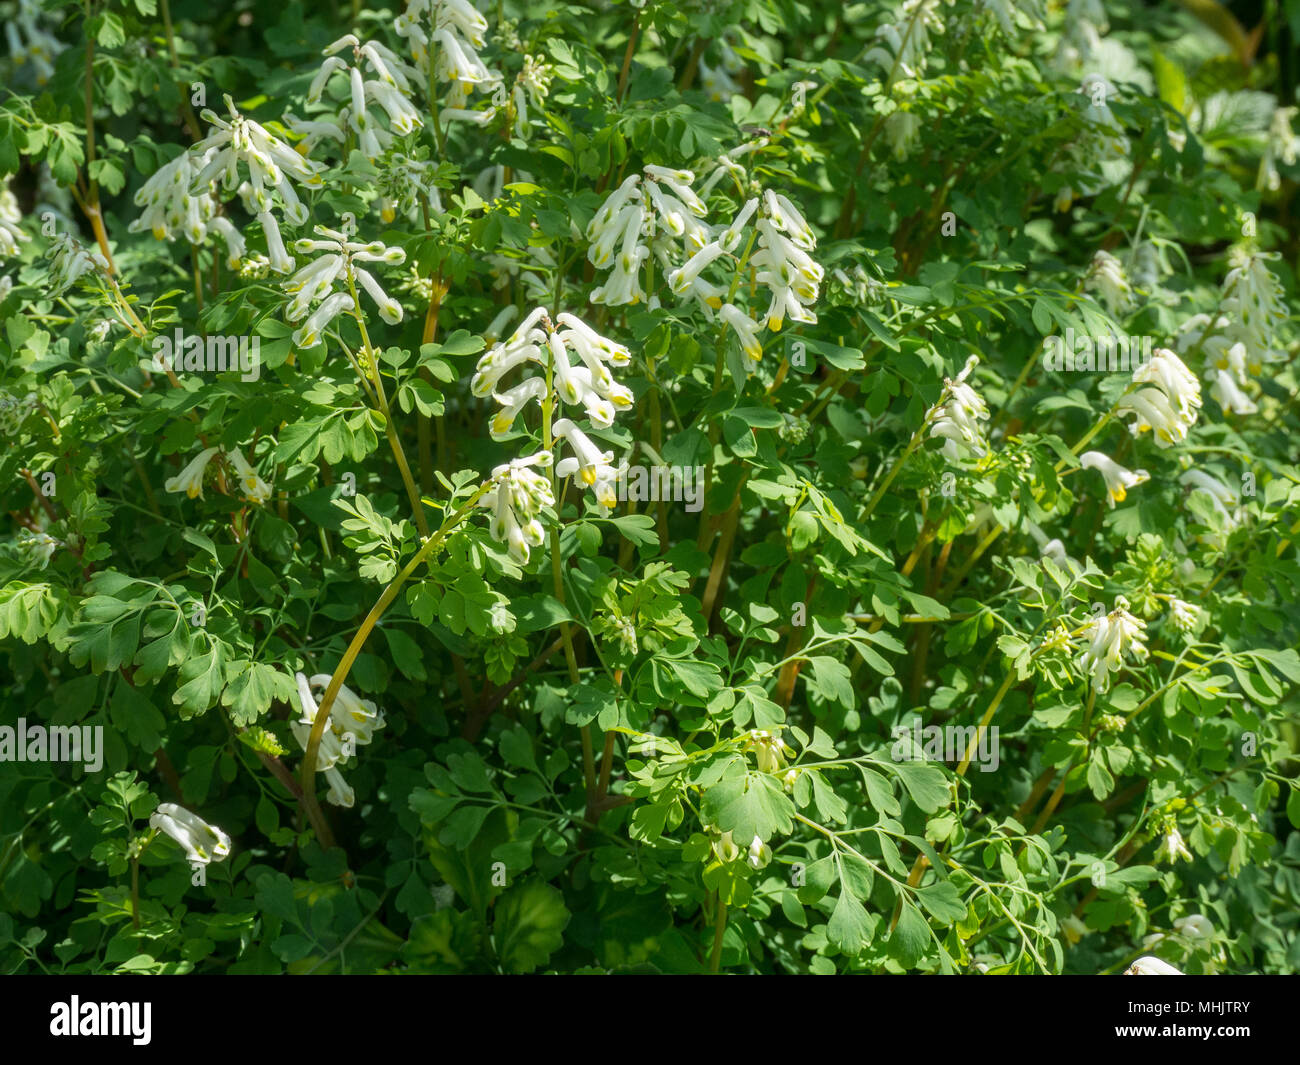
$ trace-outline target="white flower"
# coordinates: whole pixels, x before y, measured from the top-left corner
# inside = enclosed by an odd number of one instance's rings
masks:
[[[896,110],[885,119],[884,132],[896,159],[901,161],[909,155],[921,132],[921,121],[919,116],[911,111]]]
[[[217,128],[188,151],[202,159],[202,167],[194,178],[194,184],[201,187],[220,176],[226,193],[239,191],[250,211],[270,217],[273,204],[270,187],[278,192],[286,217],[295,224],[304,224],[308,217],[307,208],[299,199],[291,178],[309,188],[320,188],[323,183],[319,175],[320,165],[311,163],[256,122],[238,113],[230,96],[224,97],[230,116],[229,122],[206,108],[200,116]],[[239,165],[242,161],[248,172],[247,190],[241,188]]]
[[[1184,472],[1180,478],[1183,483],[1207,493],[1215,508],[1222,517],[1225,524],[1230,530],[1236,527],[1241,523],[1243,517],[1240,505],[1240,495],[1217,478],[1203,471],[1192,469]]]
[[[749,865],[756,870],[764,868],[771,861],[772,855],[771,849],[763,842],[759,836],[755,835],[748,850],[746,860]]]
[[[1202,403],[1199,383],[1178,357],[1168,349],[1156,348],[1150,361],[1133,372],[1133,383],[1151,385],[1123,395],[1116,406],[1121,415],[1132,414],[1135,418],[1129,427],[1132,436],[1138,436],[1142,431],[1151,430],[1157,446],[1163,448],[1186,439],[1187,432],[1196,423],[1198,411]]]
[[[1174,629],[1182,633],[1190,632],[1197,626],[1200,615],[1200,609],[1195,605],[1171,596],[1169,600],[1170,614],[1170,621]]]
[[[50,265],[50,295],[59,296],[85,275],[94,272],[107,274],[109,270],[108,264],[98,247],[88,248],[62,231],[51,243],[48,254]]]
[[[881,66],[888,74],[887,88],[901,77],[915,78],[923,71],[926,56],[930,49],[929,33],[942,33],[944,24],[939,11],[939,0],[904,0],[893,21],[883,24],[876,32],[877,45],[869,50],[864,58]]]
[[[1125,971],[1124,975],[1183,975],[1180,971],[1168,963],[1154,956],[1145,956],[1136,960]]]
[[[761,359],[762,347],[757,335],[760,326],[746,314],[731,303],[725,303],[719,312],[722,319],[735,333],[740,343],[741,349],[748,359],[756,363]]]
[[[382,713],[374,709],[374,704],[360,699],[343,685],[337,694],[317,750],[317,771],[324,772],[328,785],[326,800],[334,805],[349,808],[354,805],[355,795],[336,766],[355,753],[355,746],[370,743],[374,729],[383,727]],[[331,678],[327,675],[316,675],[309,680],[302,672],[295,675],[302,716],[289,722],[291,730],[305,753],[308,749],[311,733],[319,710],[312,687],[327,688]]]
[[[353,233],[350,225],[342,232],[320,226],[314,227],[314,232],[323,239],[299,239],[293,247],[300,254],[323,252],[283,282],[284,289],[295,296],[286,309],[287,321],[296,322],[305,318],[311,305],[320,301],[320,307],[292,337],[296,346],[310,347],[319,342],[319,336],[338,314],[356,309],[350,293],[334,292],[336,282],[342,281],[352,287],[359,284],[375,303],[383,320],[391,325],[400,322],[404,316],[401,304],[387,295],[370,272],[358,263],[381,263],[396,265],[405,261],[405,253],[399,248],[389,248],[380,242],[361,243],[351,239]]]
[[[1106,487],[1109,506],[1114,507],[1116,503],[1124,501],[1128,489],[1145,482],[1150,478],[1146,470],[1131,471],[1123,467],[1104,454],[1096,451],[1088,451],[1079,456],[1082,467],[1086,469],[1095,469],[1102,474]]]
[[[1144,643],[1145,623],[1128,612],[1128,601],[1122,596],[1117,596],[1114,608],[1109,614],[1094,618],[1085,629],[1082,637],[1090,643],[1079,660],[1079,667],[1089,673],[1097,690],[1104,691],[1108,688],[1111,674],[1121,668],[1124,655],[1127,653],[1140,660],[1145,658],[1147,653]]]
[[[1173,922],[1174,929],[1186,939],[1208,939],[1214,935],[1214,926],[1206,917],[1200,914],[1193,914],[1178,919]]]
[[[181,472],[165,482],[164,487],[167,492],[185,492],[189,498],[203,498],[202,484],[204,473],[209,462],[219,449],[215,447],[210,447],[203,450],[183,468]]]
[[[229,836],[218,827],[206,822],[191,812],[175,804],[161,803],[150,817],[150,827],[170,837],[184,849],[188,862],[206,864],[215,861],[220,861],[229,855],[231,844]]]
[[[536,111],[542,111],[553,74],[551,67],[539,56],[525,54],[523,67],[510,94],[515,114],[514,133],[520,140],[526,139],[529,127],[528,120],[528,108],[529,102]]]
[[[1295,107],[1280,107],[1275,109],[1268,131],[1268,140],[1261,162],[1257,187],[1276,192],[1281,186],[1281,179],[1277,167],[1278,160],[1287,165],[1294,165],[1300,157],[1300,140],[1291,129],[1291,123],[1299,110]]]
[[[259,505],[264,503],[271,497],[271,487],[261,479],[257,472],[246,460],[240,451],[236,450],[225,453],[227,458],[232,464],[239,478],[242,491],[246,500]]]
[[[785,768],[787,758],[792,752],[790,748],[779,735],[774,735],[768,730],[751,730],[746,737],[746,747],[755,753],[758,768],[761,772],[775,773]]]
[[[1094,256],[1085,284],[1087,291],[1097,291],[1110,314],[1126,314],[1136,306],[1133,293],[1120,262],[1117,258],[1105,251],[1098,251]]]
[[[1176,827],[1170,827],[1165,834],[1157,848],[1155,856],[1159,859],[1163,858],[1174,864],[1180,858],[1191,861],[1193,856],[1186,846],[1183,838]]]
[[[1275,344],[1275,332],[1288,320],[1289,314],[1281,282],[1266,266],[1266,261],[1278,257],[1277,253],[1262,253],[1248,246],[1236,245],[1229,252],[1230,268],[1223,283],[1221,304],[1236,318],[1239,325],[1235,338],[1245,343],[1251,355],[1251,372],[1257,372],[1264,362],[1277,361],[1284,357]]]
[[[809,308],[817,300],[824,271],[807,253],[816,245],[810,228],[790,202],[768,190],[763,199],[770,216],[759,218],[755,224],[758,235],[758,248],[750,262],[759,269],[755,280],[770,289],[771,299],[766,318],[768,328],[774,332],[780,330],[787,315],[794,321],[810,324],[817,323],[817,315]]]
[[[353,735],[356,745],[363,746],[372,742],[374,732],[386,726],[384,714],[373,701],[362,699],[344,683],[339,689],[331,709],[330,726],[338,736],[348,732]],[[309,689],[318,689],[323,693],[333,678],[328,674],[318,674],[308,678]]]
[[[422,119],[408,98],[412,91],[412,82],[420,79],[420,73],[408,65],[381,43],[371,41],[363,43],[353,34],[346,34],[324,49],[325,60],[311,84],[307,97],[309,103],[319,102],[325,89],[335,75],[347,75],[350,89],[350,106],[342,109],[335,120],[340,130],[345,126],[356,134],[360,151],[369,160],[376,161],[393,142],[393,134],[408,135],[423,126]],[[372,118],[371,109],[374,104],[387,115],[390,132]],[[351,63],[339,57],[337,53],[350,49]],[[332,131],[324,128],[314,131],[320,136],[333,136]]]
[[[22,215],[17,199],[9,188],[7,180],[0,188],[0,263],[18,254],[19,245],[32,239],[20,227]]]
[[[17,534],[17,543],[19,550],[41,569],[45,569],[61,542],[44,532],[36,532],[22,527]]]
[[[670,286],[676,295],[693,297],[713,308],[719,304],[720,291],[699,276],[702,270],[725,249],[721,246],[708,248],[709,230],[701,221],[707,212],[703,202],[691,187],[695,179],[693,172],[647,164],[642,174],[631,174],[606,199],[584,231],[589,244],[588,259],[597,269],[612,268],[612,274],[589,296],[592,302],[613,306],[646,302],[647,296],[641,283],[641,269],[653,254],[667,273]],[[671,265],[684,255],[692,261],[676,271]]]
[[[9,48],[9,59],[26,83],[26,72],[31,71],[31,80],[37,88],[44,86],[54,74],[54,60],[67,46],[39,22],[47,17],[38,0],[19,0],[17,11],[7,14],[4,30]]]
[[[987,442],[981,422],[988,419],[989,413],[983,400],[966,381],[979,361],[977,356],[971,355],[956,379],[945,379],[944,388],[939,401],[926,416],[932,422],[929,434],[931,438],[943,438],[945,442],[941,451],[951,463],[958,463],[968,458],[983,456],[987,450]]]
[[[1231,373],[1226,370],[1215,370],[1209,394],[1220,404],[1226,414],[1249,415],[1257,412],[1257,405],[1242,391]]]
[[[742,852],[733,840],[732,833],[728,831],[720,834],[719,838],[713,841],[712,847],[715,855],[720,862],[727,863],[734,862],[740,858]]]
[[[501,75],[485,67],[477,52],[486,42],[487,21],[468,0],[408,0],[405,11],[394,22],[395,33],[404,39],[415,66],[428,81],[431,46],[435,46],[437,55],[434,72],[437,81],[450,85],[444,105],[439,108],[439,117],[445,124],[456,119],[483,123],[491,118],[495,109],[477,112],[466,107],[472,91],[490,91],[501,83]]]
[[[540,546],[544,541],[544,530],[537,516],[543,507],[552,507],[556,503],[549,478],[533,471],[532,467],[549,467],[553,457],[549,451],[541,451],[531,456],[498,466],[493,471],[493,487],[480,499],[480,505],[491,510],[490,534],[496,541],[506,543],[511,557],[522,566],[528,563],[531,547]]]

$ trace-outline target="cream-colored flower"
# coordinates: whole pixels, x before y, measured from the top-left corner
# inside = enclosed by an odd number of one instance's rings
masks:
[[[1096,451],[1087,451],[1079,456],[1081,466],[1086,469],[1095,469],[1102,474],[1106,486],[1108,503],[1112,507],[1125,500],[1128,489],[1150,480],[1148,472],[1142,469],[1131,471],[1118,464],[1104,454]]]

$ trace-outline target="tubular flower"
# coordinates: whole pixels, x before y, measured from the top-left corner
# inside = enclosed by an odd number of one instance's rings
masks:
[[[20,244],[31,239],[20,227],[22,216],[17,199],[9,188],[7,180],[0,188],[0,262],[17,255]]]
[[[188,862],[206,865],[213,861],[222,861],[230,854],[231,838],[217,826],[209,824],[191,812],[175,804],[161,803],[150,817],[150,827],[170,837],[184,849]]]
[[[747,864],[756,870],[761,869],[770,863],[772,856],[771,848],[765,844],[759,836],[755,835],[748,849],[746,857]]]
[[[879,27],[876,33],[877,44],[868,51],[864,58],[879,65],[888,72],[887,88],[901,77],[915,78],[924,70],[925,60],[930,48],[930,33],[943,33],[943,21],[938,9],[940,0],[904,0],[893,22],[888,22]]]
[[[247,501],[259,505],[265,503],[271,496],[271,487],[261,479],[256,470],[249,464],[240,451],[236,450],[225,453],[237,473],[243,494]]]
[[[1135,961],[1125,970],[1124,975],[1184,975],[1180,970],[1155,956],[1144,956]]]
[[[1123,396],[1116,405],[1120,415],[1133,414],[1135,419],[1128,425],[1132,436],[1150,429],[1158,447],[1165,448],[1186,439],[1187,432],[1195,423],[1202,402],[1199,383],[1178,357],[1168,349],[1156,348],[1150,361],[1133,372],[1132,383],[1152,386],[1140,388]]]
[[[408,0],[405,11],[394,22],[395,33],[405,39],[414,65],[428,79],[431,45],[435,46],[437,54],[434,73],[438,81],[449,85],[449,91],[438,113],[443,121],[464,120],[481,123],[490,119],[496,110],[476,111],[467,108],[471,92],[491,90],[502,82],[500,74],[488,69],[476,52],[486,44],[487,21],[468,0]]]
[[[1117,596],[1114,608],[1109,614],[1094,618],[1084,631],[1083,638],[1090,643],[1079,660],[1080,667],[1089,673],[1098,691],[1107,691],[1111,674],[1121,668],[1123,657],[1126,652],[1140,660],[1145,659],[1147,652],[1144,643],[1145,623],[1128,612],[1128,601],[1122,596]]]
[[[1085,284],[1086,290],[1097,292],[1110,314],[1126,314],[1135,308],[1135,302],[1131,286],[1118,259],[1105,251],[1098,251],[1093,259]]]
[[[345,126],[356,134],[361,152],[369,160],[376,161],[392,143],[393,135],[407,135],[420,128],[424,123],[409,99],[412,91],[411,83],[419,78],[419,74],[385,46],[373,41],[363,43],[353,34],[346,34],[324,49],[325,60],[310,86],[307,99],[310,104],[319,102],[326,87],[336,75],[347,75],[350,90],[349,105],[343,108],[336,121],[340,130]],[[372,118],[371,107],[376,106],[386,114],[391,133]],[[336,53],[351,49],[351,63],[347,62]],[[333,136],[329,130],[317,130],[323,136]]]
[[[200,116],[216,128],[208,137],[194,145],[189,151],[201,157],[202,166],[194,182],[201,186],[221,175],[223,189],[234,192],[240,184],[238,164],[242,161],[248,171],[252,202],[259,211],[268,212],[273,204],[267,185],[274,187],[282,199],[286,217],[296,224],[304,224],[308,217],[306,208],[299,199],[290,178],[310,188],[320,188],[323,183],[319,175],[320,165],[311,163],[255,121],[239,113],[228,94],[224,97],[230,116],[229,122],[206,108]]]
[[[987,442],[981,422],[988,419],[989,413],[984,401],[966,381],[979,361],[977,355],[971,355],[956,379],[945,379],[944,390],[939,401],[926,417],[932,420],[929,436],[944,438],[945,442],[941,450],[948,461],[955,464],[969,458],[983,456],[987,451]]]
[[[50,295],[59,296],[75,284],[82,277],[93,272],[108,273],[108,264],[98,247],[90,248],[82,244],[63,231],[51,243],[49,251],[50,271]]]
[[[491,433],[497,440],[511,432],[520,413],[535,401],[539,407],[548,401],[548,382],[551,396],[567,405],[581,406],[596,428],[610,428],[618,413],[631,407],[634,398],[631,390],[614,380],[610,369],[628,366],[631,356],[627,348],[602,336],[568,312],[557,315],[554,324],[544,307],[531,312],[505,341],[496,344],[480,358],[470,386],[473,396],[492,396],[501,408],[491,421]],[[551,426],[556,442],[565,441],[572,454],[556,463],[556,476],[565,477],[577,474],[583,484],[593,488],[600,511],[605,514],[616,505],[618,472],[612,465],[613,453],[600,450],[572,420],[562,416]],[[505,390],[499,389],[504,376],[516,368],[531,363],[550,371],[549,378],[534,375]]]
[[[514,113],[514,135],[522,140],[526,139],[529,127],[528,107],[530,103],[535,111],[542,112],[553,74],[551,67],[539,56],[525,54],[523,68],[517,78],[511,94],[511,102]]]
[[[766,730],[751,730],[746,737],[746,749],[754,753],[759,771],[767,773],[777,773],[785,768],[788,755],[793,752],[780,736]]]
[[[494,540],[507,544],[510,556],[521,565],[527,565],[531,547],[539,546],[544,542],[545,534],[538,516],[542,508],[554,506],[555,501],[549,478],[533,471],[532,467],[549,467],[552,462],[552,453],[544,450],[526,458],[516,459],[493,469],[493,487],[480,499],[480,504],[492,513],[489,529]]]
[[[183,468],[179,474],[167,480],[163,486],[167,492],[185,492],[189,498],[203,498],[202,484],[204,473],[209,462],[219,449],[215,447],[210,447],[203,450]]]
[[[1265,362],[1278,361],[1285,357],[1274,345],[1275,331],[1290,317],[1281,282],[1267,267],[1266,260],[1279,258],[1278,253],[1264,253],[1245,245],[1236,245],[1229,252],[1230,267],[1222,286],[1222,304],[1240,324],[1235,338],[1246,344],[1250,371],[1257,374]]]
[[[1275,109],[1269,128],[1267,144],[1261,161],[1257,188],[1275,192],[1281,188],[1281,177],[1277,168],[1278,160],[1288,166],[1295,165],[1300,156],[1300,140],[1292,130],[1291,123],[1299,110],[1295,107],[1280,107]]]
[[[185,152],[156,171],[137,192],[133,202],[144,210],[128,227],[130,232],[150,231],[156,239],[171,241],[179,231],[192,245],[204,245],[212,234],[220,236],[226,244],[228,267],[236,270],[245,256],[246,246],[243,236],[227,218],[219,214],[219,204],[212,194],[212,181],[196,190],[198,176],[215,153],[215,148],[202,153]]]
[[[1102,474],[1106,487],[1109,506],[1113,508],[1115,504],[1124,501],[1128,489],[1148,481],[1150,476],[1146,470],[1130,471],[1117,463],[1104,454],[1096,451],[1088,451],[1079,456],[1082,467],[1086,469],[1095,469]]]
[[[9,16],[4,28],[5,35],[9,48],[9,57],[17,71],[23,74],[30,71],[32,80],[37,88],[44,87],[54,73],[53,59],[66,48],[65,44],[39,23],[45,15],[39,0],[19,0],[16,13]]]
[[[1193,856],[1186,846],[1184,840],[1176,826],[1170,826],[1166,832],[1156,850],[1156,857],[1167,860],[1172,863],[1176,863],[1179,858],[1191,861]]]
[[[1179,934],[1188,939],[1207,939],[1213,937],[1215,928],[1208,918],[1200,914],[1191,914],[1173,921],[1173,928]]]
[[[293,334],[294,345],[310,348],[319,342],[321,334],[339,313],[356,310],[352,294],[334,291],[334,284],[341,279],[353,289],[359,284],[378,307],[381,318],[390,324],[401,322],[403,315],[401,304],[388,296],[369,272],[357,264],[374,262],[395,265],[405,262],[405,253],[399,248],[389,248],[380,242],[361,243],[351,240],[354,232],[350,218],[342,232],[316,225],[314,232],[324,239],[314,240],[305,238],[295,242],[294,250],[300,254],[323,252],[320,256],[300,269],[283,283],[284,290],[294,295],[285,312],[289,322],[307,321]],[[311,305],[319,302],[321,306],[308,318]]]
[[[708,249],[704,258],[698,258],[709,243],[709,230],[702,220],[707,213],[703,202],[691,187],[696,177],[692,172],[647,164],[642,174],[632,174],[609,195],[586,228],[585,235],[589,242],[588,259],[597,269],[613,268],[610,276],[591,293],[590,301],[612,306],[644,302],[647,298],[640,279],[641,266],[653,255],[668,274],[670,286],[677,295],[697,298],[708,308],[716,308],[720,302],[718,290],[698,276],[705,266],[723,252],[721,248]],[[691,259],[681,270],[673,270],[673,262],[684,254]]]
[[[1169,601],[1170,613],[1170,622],[1174,629],[1181,633],[1188,633],[1195,629],[1199,621],[1200,615],[1200,610],[1197,606],[1174,597],[1170,597]]]
[[[336,735],[353,734],[357,745],[363,746],[372,743],[374,732],[386,726],[385,715],[373,701],[362,699],[346,685],[341,685],[331,709],[330,725],[332,730],[337,730]],[[317,674],[308,679],[309,689],[318,690],[323,694],[332,678],[329,674]]]
[[[342,776],[337,765],[355,754],[355,748],[371,743],[375,730],[384,727],[383,714],[369,700],[362,700],[345,686],[341,686],[331,707],[329,722],[323,731],[317,753],[316,769],[324,773],[328,784],[327,799],[333,806],[352,807],[355,801],[355,793]],[[332,677],[322,674],[309,678],[298,672],[294,677],[297,684],[301,717],[290,720],[290,728],[303,750],[307,751],[313,726],[319,710],[313,688],[325,691]]]

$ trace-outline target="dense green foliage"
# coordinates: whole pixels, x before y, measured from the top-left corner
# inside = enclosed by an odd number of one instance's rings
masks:
[[[773,0],[642,0],[588,5],[418,0],[405,4],[9,0],[0,112],[0,964],[3,972],[1117,972],[1144,954],[1193,972],[1300,970],[1300,601],[1295,284],[1300,143],[1278,74],[1300,5],[1269,3],[1259,36],[1220,7],[1085,0],[922,0],[844,5]]]

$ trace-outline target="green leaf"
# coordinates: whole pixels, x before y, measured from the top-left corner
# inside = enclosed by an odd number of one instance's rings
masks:
[[[496,901],[492,935],[501,964],[510,973],[529,973],[544,965],[563,942],[563,932],[571,917],[559,890],[541,881],[531,881],[506,892]]]

